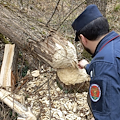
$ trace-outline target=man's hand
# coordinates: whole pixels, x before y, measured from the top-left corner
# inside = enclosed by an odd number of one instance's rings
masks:
[[[82,60],[78,63],[79,68],[81,69],[85,68],[86,65],[89,64],[87,60],[84,59]]]
[[[93,117],[91,120],[95,120]]]

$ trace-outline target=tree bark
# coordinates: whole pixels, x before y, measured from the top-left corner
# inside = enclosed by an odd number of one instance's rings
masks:
[[[87,4],[88,5],[92,4],[96,4],[103,15],[105,18],[106,16],[106,10],[107,4],[107,0],[86,0]]]
[[[70,51],[67,51],[66,47],[67,49],[68,47],[72,50],[71,51],[75,52],[74,46],[69,42],[60,36],[56,35],[58,34],[52,31],[48,29],[50,28],[38,23],[38,21],[35,21],[34,19],[25,16],[25,14],[21,14],[19,10],[13,9],[14,10],[9,9],[3,5],[1,3],[0,8],[0,33],[1,33],[12,40],[17,46],[26,52],[27,52],[33,55],[34,57],[35,58],[41,60],[41,59],[46,63],[53,67],[58,68],[69,66],[71,66],[71,60],[68,60],[71,58],[67,58],[67,53],[68,55]],[[56,54],[56,50],[58,52],[58,47],[60,47],[59,49],[63,49],[65,56],[62,57],[66,58],[64,60],[66,61],[65,65],[63,60],[58,66],[56,62],[55,64],[56,58],[53,56]],[[76,59],[74,54],[72,58]],[[61,54],[61,50],[60,53],[57,54]],[[33,19],[34,21],[33,23]]]

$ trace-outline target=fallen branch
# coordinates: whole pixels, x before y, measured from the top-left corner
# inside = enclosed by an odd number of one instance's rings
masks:
[[[12,109],[22,117],[25,119],[23,120],[37,120],[36,116],[32,113],[29,107],[27,108],[25,107],[19,102],[12,97],[10,96],[12,96],[11,93],[3,89],[0,89],[0,100],[10,107]]]

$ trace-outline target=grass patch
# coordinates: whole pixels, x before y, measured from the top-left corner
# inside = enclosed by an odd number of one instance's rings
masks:
[[[117,12],[120,10],[120,3],[117,3],[114,8],[114,11]]]

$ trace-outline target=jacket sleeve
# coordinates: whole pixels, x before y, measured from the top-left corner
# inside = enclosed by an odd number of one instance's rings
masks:
[[[120,104],[116,104],[116,103],[120,103],[120,83],[119,81],[120,77],[118,73],[117,72],[117,66],[113,64],[105,62],[94,62],[92,65],[90,64],[87,72],[90,74],[91,78],[90,84],[89,93],[91,100],[91,102],[92,110],[96,120],[116,120],[120,120],[120,117],[119,118],[116,116],[120,116],[119,114],[120,114]]]

